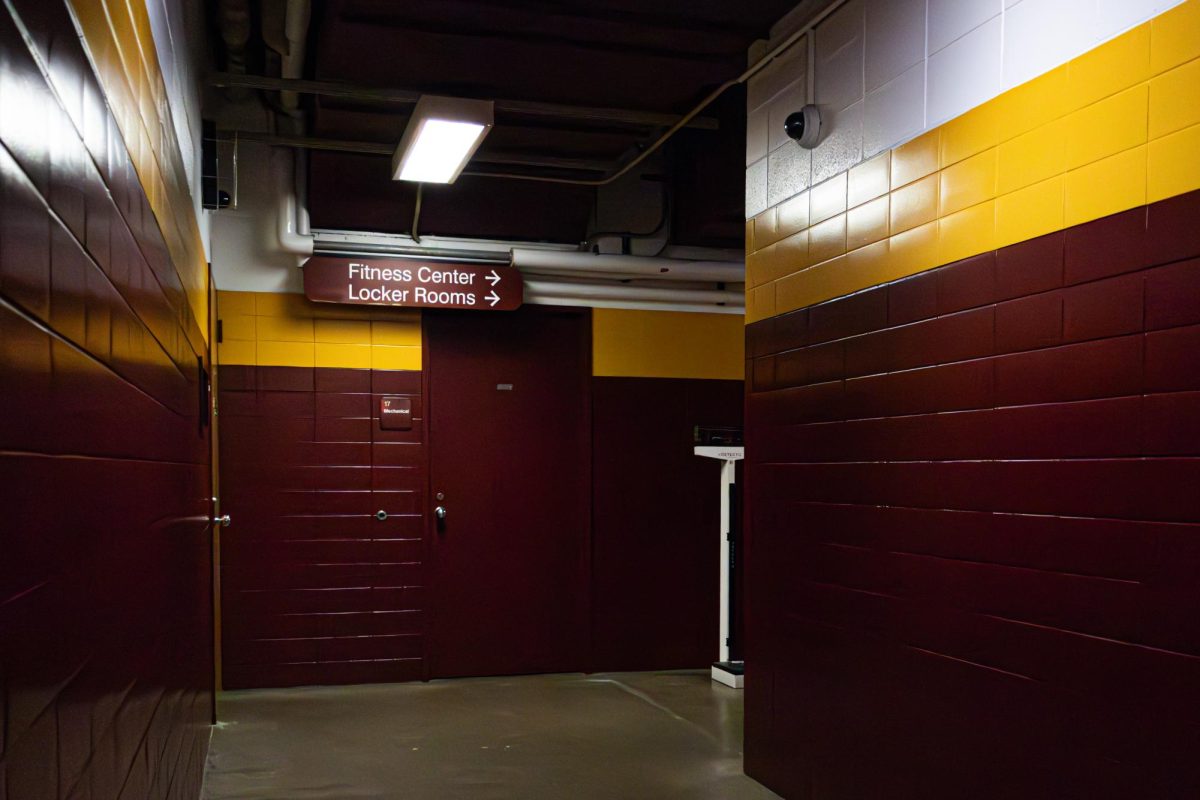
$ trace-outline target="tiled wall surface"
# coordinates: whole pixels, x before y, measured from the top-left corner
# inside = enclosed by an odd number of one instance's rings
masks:
[[[424,593],[426,464],[421,372],[321,367],[223,365],[220,369],[220,454],[223,512],[231,514],[238,526],[222,539],[222,587],[223,686],[230,689],[293,685],[403,681],[424,678]],[[409,397],[415,412],[412,431],[383,431],[378,424],[379,399],[384,394]],[[387,510],[387,520],[374,519],[379,509]]]
[[[208,307],[208,267],[188,178],[177,134],[184,129],[176,126],[155,43],[150,16],[144,0],[68,0],[77,18],[84,44],[118,128],[128,146],[128,158],[146,192],[149,208],[158,221],[165,247],[181,277],[192,315],[207,341]],[[75,93],[67,93],[68,112],[77,100]]]
[[[89,66],[65,4],[16,0],[0,11],[0,275],[0,481],[5,491],[0,535],[0,799],[197,797],[212,711],[210,484],[207,415],[199,391],[199,365],[207,360],[206,348],[121,131]]]
[[[229,689],[278,686],[414,680],[425,677],[424,528],[427,473],[421,393],[422,336],[420,311],[315,303],[298,294],[222,291],[218,293],[220,388],[220,456],[222,509],[238,521],[235,534],[221,538],[222,686]],[[409,432],[381,431],[378,422],[379,397],[384,393],[409,396],[414,402],[414,429]],[[385,522],[372,517],[380,508],[389,511]]]
[[[788,797],[991,798],[1009,797],[1182,798],[1200,794],[1195,746],[1200,716],[1200,623],[1196,577],[1200,569],[1200,224],[1200,191],[1009,246],[749,326],[748,421],[749,601],[746,756],[748,772]]]
[[[291,367],[393,370],[420,370],[422,353],[420,310],[377,308],[313,302],[298,294],[219,291],[218,296],[218,315],[221,321],[221,340],[218,346],[218,362],[224,364]]]
[[[223,678],[225,688],[419,679],[427,674],[426,625],[424,400],[421,396],[422,329],[419,311],[312,303],[295,294],[219,292],[222,509],[237,521],[222,541]],[[593,311],[592,451],[594,568],[591,577],[593,661],[597,669],[703,667],[716,656],[716,465],[691,455],[693,426],[741,423],[744,325],[738,316],[598,310]],[[410,435],[384,432],[377,427],[378,394],[384,391],[412,396],[418,425]],[[690,607],[694,625],[678,625],[677,615]],[[390,510],[385,524],[369,516],[381,507]]]
[[[781,129],[784,118],[807,102],[807,44],[803,40],[750,84],[748,103],[746,217],[750,217],[923,132],[948,121],[1080,55],[1133,26],[1178,4],[1177,0],[849,0],[815,29],[814,99],[823,114],[823,137],[817,148],[807,152],[790,143]]]
[[[719,462],[693,455],[693,426],[742,426],[743,381],[620,377],[596,377],[592,383],[593,444],[592,669],[599,671],[686,668],[704,668],[718,657]]]
[[[220,364],[420,370],[422,365],[420,310],[314,303],[299,294],[221,291],[217,294],[222,330],[218,351]],[[595,309],[593,315],[593,371],[597,376],[741,380],[744,357],[744,331],[742,318],[733,315],[657,312],[615,309]]]
[[[593,373],[598,376],[695,379],[741,380],[744,360],[744,320],[737,315],[649,311],[598,308],[593,310]]]
[[[747,222],[748,323],[1086,221],[1200,188],[1200,11],[1200,1],[1189,1],[909,142],[835,175]],[[1030,1],[1009,8],[1012,13]]]

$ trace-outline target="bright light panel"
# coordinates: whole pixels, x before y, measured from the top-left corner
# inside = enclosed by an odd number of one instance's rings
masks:
[[[428,95],[423,95],[416,103],[403,136],[394,152],[392,160],[392,175],[395,180],[435,183],[453,183],[494,124],[493,101]]]
[[[426,119],[413,139],[404,157],[399,176],[400,180],[434,183],[450,183],[465,165],[486,129],[485,125],[438,119]]]

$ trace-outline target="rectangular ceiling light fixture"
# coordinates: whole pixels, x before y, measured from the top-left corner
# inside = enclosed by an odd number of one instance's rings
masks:
[[[427,95],[423,95],[416,104],[403,136],[392,157],[393,179],[429,183],[451,183],[455,181],[493,125],[493,102]]]

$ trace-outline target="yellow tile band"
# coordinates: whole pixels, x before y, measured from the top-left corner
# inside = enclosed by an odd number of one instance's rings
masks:
[[[422,365],[421,315],[419,310],[314,303],[297,294],[220,291],[217,296],[217,316],[221,323],[221,340],[217,345],[218,364],[401,370],[420,370]]]
[[[422,369],[422,331],[420,310],[315,303],[298,294],[219,291],[217,298],[217,316],[221,323],[222,339],[217,345],[217,362],[228,365],[364,368],[399,370]],[[600,376],[719,379],[742,379],[744,370],[744,335],[742,317],[731,315],[607,309],[593,309],[593,374]]]
[[[747,226],[747,324],[1131,208],[1200,189],[1200,0],[1190,0],[1073,60],[895,148],[826,181],[750,220]]]
[[[71,0],[71,5],[107,101],[126,144],[133,165],[163,235],[164,241],[187,297],[189,306],[204,338],[208,341],[208,268],[181,153],[179,149],[147,9],[144,0]]]
[[[595,308],[593,312],[593,374],[597,376],[626,377],[724,379],[742,379],[744,375],[744,334],[742,317],[735,315]]]

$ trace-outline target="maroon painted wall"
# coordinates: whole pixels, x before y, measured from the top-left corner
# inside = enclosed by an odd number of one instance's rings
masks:
[[[197,359],[208,355],[124,145],[61,2],[12,2],[33,43],[27,44],[7,7],[0,10],[0,360],[0,483],[3,493],[0,552],[0,799],[197,797],[213,708],[208,434],[202,431]]]
[[[427,678],[427,583],[425,418],[420,372],[221,366],[220,375],[222,507],[236,522],[222,538],[223,681],[226,688],[398,681]],[[717,464],[691,455],[694,424],[739,425],[743,398],[742,381],[594,378],[592,384],[593,520],[590,585],[580,590],[591,599],[591,651],[574,669],[602,670],[704,667],[714,659],[716,647]],[[376,419],[380,392],[409,395],[414,403],[415,424],[412,433],[380,432]],[[379,508],[389,509],[389,521],[380,524],[370,516]]]
[[[593,475],[592,626],[593,668],[597,671],[708,667],[718,656],[719,461],[693,456],[694,425],[740,426],[742,422],[743,381],[598,377],[593,379]]]
[[[748,410],[749,612],[746,756],[747,772],[790,798],[1179,798],[1200,796],[1200,424],[1200,192],[1060,232],[754,325],[748,330],[752,381]]]
[[[219,387],[222,510],[236,522],[222,538],[221,561],[223,686],[230,689],[298,685],[405,681],[425,677],[425,522],[427,473],[421,372],[322,368],[220,366]],[[410,397],[414,416],[412,431],[384,431],[378,426],[379,398],[384,394]],[[373,517],[381,509],[389,514],[385,521]]]

